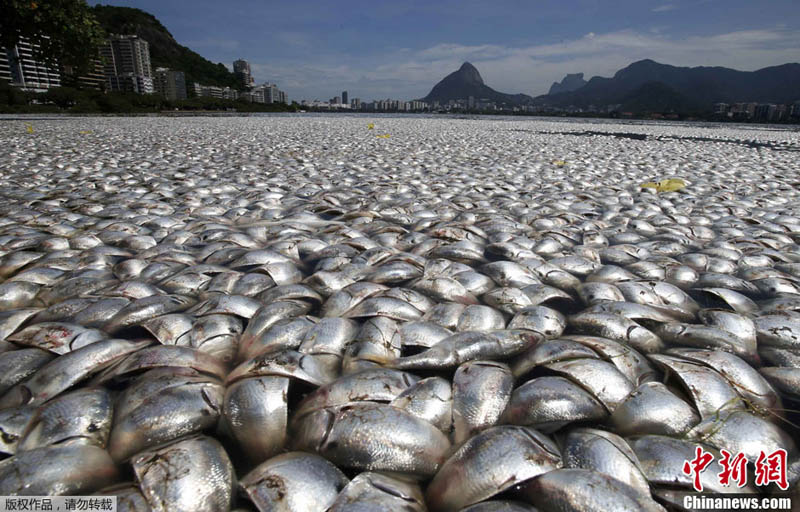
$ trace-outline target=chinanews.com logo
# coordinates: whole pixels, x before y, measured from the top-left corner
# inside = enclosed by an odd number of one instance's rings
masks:
[[[693,511],[744,510],[792,510],[792,499],[789,497],[771,497],[733,496],[713,495],[715,496],[703,495],[688,495],[683,497],[682,505],[684,509]]]
[[[792,497],[780,496],[755,496],[751,494],[729,495],[716,494],[712,495],[695,494],[684,496],[682,506],[688,510],[792,510]],[[782,448],[770,453],[761,451],[754,462],[755,478],[753,483],[757,486],[765,486],[774,484],[784,492],[790,487],[787,478],[787,452]],[[744,453],[733,454],[724,449],[720,451],[722,456],[719,460],[721,471],[716,475],[721,486],[743,488],[748,484],[747,458]],[[693,478],[693,487],[696,492],[702,493],[704,489],[700,476],[714,461],[714,455],[697,445],[694,459],[685,461],[682,470],[684,474]]]

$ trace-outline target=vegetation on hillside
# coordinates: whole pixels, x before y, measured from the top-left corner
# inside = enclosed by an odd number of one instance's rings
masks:
[[[97,56],[98,48],[104,39],[103,30],[85,0],[1,0],[0,5],[0,47],[14,47],[22,37],[32,44],[36,58],[43,62],[54,62],[73,67],[80,71],[89,69],[93,58]]]

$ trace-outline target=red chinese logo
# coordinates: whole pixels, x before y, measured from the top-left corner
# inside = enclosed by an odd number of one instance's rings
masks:
[[[788,490],[788,483],[786,478],[787,452],[783,449],[779,449],[768,455],[766,455],[762,450],[755,464],[756,477],[755,481],[756,485],[762,486],[774,482],[783,490]]]
[[[783,490],[787,490],[789,486],[786,478],[787,462],[787,452],[783,449],[779,449],[769,454],[761,450],[758,458],[755,462],[756,485],[764,486],[774,482]],[[744,453],[739,453],[734,456],[725,449],[721,450],[722,457],[719,462],[722,469],[718,475],[719,481],[721,485],[729,486],[733,480],[740,489],[747,484],[747,460]],[[684,474],[693,477],[693,488],[699,492],[704,491],[699,475],[714,461],[714,455],[697,446],[695,459],[685,461],[682,470]]]
[[[700,481],[700,473],[705,470],[708,465],[713,461],[714,457],[711,453],[705,452],[699,445],[696,449],[696,456],[693,460],[684,462],[683,469],[684,474],[694,477],[693,484],[694,489],[698,491],[702,491],[703,487]]]
[[[741,488],[745,486],[747,482],[747,473],[746,468],[747,460],[743,453],[738,453],[735,457],[731,457],[731,453],[724,449],[720,451],[724,457],[720,460],[720,464],[723,470],[719,473],[719,481],[721,485],[729,486],[731,478],[736,481],[737,487]]]

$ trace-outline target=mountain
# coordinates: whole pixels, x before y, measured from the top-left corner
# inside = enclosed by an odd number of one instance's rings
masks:
[[[524,94],[513,95],[499,92],[485,85],[479,72],[470,62],[465,62],[458,70],[448,75],[433,87],[429,94],[422,101],[446,103],[451,100],[465,100],[472,95],[476,101],[485,100],[512,105],[528,104],[534,99]]]
[[[195,81],[205,85],[228,86],[235,88],[241,88],[233,72],[232,74],[222,63],[214,64],[188,48],[179,44],[165,27],[152,15],[139,9],[101,5],[97,5],[92,8],[95,16],[107,34],[135,34],[149,43],[149,47],[152,67],[167,67],[175,70],[184,71],[188,88]]]
[[[660,104],[668,110],[683,111],[690,105],[699,110],[710,110],[715,102],[733,103],[738,102],[789,103],[800,99],[800,64],[794,63],[764,68],[749,72],[720,67],[678,67],[659,63],[649,59],[635,62],[617,72],[612,78],[594,77],[584,86],[574,91],[540,96],[535,99],[536,104],[564,107],[568,106],[585,107],[590,105],[603,106],[610,104],[623,104],[631,102],[639,106],[639,110],[656,111]],[[659,93],[649,102],[641,90],[645,85]],[[663,86],[655,90],[655,82]]]
[[[620,111],[642,113],[659,113],[672,112],[676,113],[699,112],[704,110],[704,105],[700,104],[661,82],[651,81],[645,83],[621,99]]]
[[[579,89],[588,83],[583,79],[584,73],[577,73],[573,74],[567,74],[565,78],[560,82],[554,82],[549,89],[548,95],[551,95],[564,92],[570,92]]]

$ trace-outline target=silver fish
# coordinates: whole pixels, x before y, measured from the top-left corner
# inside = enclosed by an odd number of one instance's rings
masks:
[[[541,335],[532,331],[522,330],[496,330],[498,331],[476,332],[467,331],[455,334],[441,341],[432,347],[416,355],[398,358],[390,363],[392,367],[400,369],[428,369],[453,367],[468,361],[479,359],[504,359],[518,354],[541,339]]]
[[[230,459],[220,444],[214,439],[201,436],[185,438],[162,448],[140,453],[131,461],[134,473],[139,482],[142,493],[153,511],[184,511],[188,512],[219,511],[229,510],[231,506],[235,475]]]
[[[414,416],[429,422],[445,433],[450,432],[452,425],[452,407],[453,403],[452,388],[451,383],[440,377],[430,377],[418,381],[406,389],[388,404],[392,406],[405,411]]]
[[[555,510],[573,510],[583,512],[593,510],[643,511],[664,511],[665,509],[650,497],[649,493],[645,493],[605,474],[586,469],[561,469],[546,473],[526,484],[521,492],[531,503],[540,508],[551,507]]]
[[[513,386],[513,377],[507,365],[490,361],[472,361],[460,365],[453,376],[453,404],[452,408],[454,433],[453,438],[455,444],[459,445],[479,432],[494,425],[498,422],[510,399]]]
[[[254,461],[260,462],[278,453],[285,446],[288,417],[288,401],[289,378],[277,376],[265,376],[244,379],[229,385],[225,391],[223,407],[223,413],[232,434],[244,451],[247,457]]]
[[[111,458],[103,448],[75,439],[52,445],[21,452],[0,462],[0,491],[4,495],[19,495],[49,496],[87,493],[111,484],[118,478],[119,473]]]
[[[80,439],[92,444],[105,448],[112,425],[113,407],[112,397],[109,392],[102,388],[82,388],[55,398],[40,407],[32,417],[18,443],[17,451],[28,450],[55,444],[71,439]]]
[[[534,429],[517,426],[498,426],[489,429],[470,439],[444,463],[427,488],[426,500],[431,509],[445,511],[456,510],[491,497],[524,481],[561,467],[561,455],[554,442]]]
[[[616,408],[610,418],[611,423],[617,432],[623,435],[652,434],[680,436],[700,422],[700,418],[695,409],[671,391],[663,384],[659,382],[647,382],[642,384],[629,395],[627,399]]]
[[[301,512],[309,512],[326,509],[332,505],[340,492],[349,482],[348,478],[335,466],[320,456],[301,452],[289,452],[264,461],[242,478],[239,484],[250,500],[261,510],[274,510],[283,509]]]
[[[650,490],[648,482],[634,453],[624,439],[615,434],[602,430],[587,428],[578,428],[568,432],[564,438],[562,455],[565,468],[579,468],[588,469],[599,472],[618,480],[638,490],[645,495],[649,494]]]
[[[30,378],[16,385],[7,391],[0,399],[0,408],[29,404],[39,405],[56,396],[84,378],[100,371],[129,354],[149,345],[149,341],[132,341],[117,339],[108,339],[91,344],[56,358],[40,367]]]
[[[436,473],[450,449],[450,443],[445,435],[431,424],[404,411],[388,405],[363,402],[330,409],[322,409],[312,412],[297,420],[293,440],[293,448],[316,452],[339,466],[374,471],[388,471],[422,477],[429,477]]]
[[[332,512],[354,512],[368,510],[402,510],[410,512],[423,512],[427,510],[422,492],[416,483],[392,477],[384,473],[372,472],[363,472],[354,477],[344,488],[328,510]]]
[[[531,380],[516,388],[512,393],[511,398],[502,418],[503,423],[531,426],[545,433],[550,433],[574,421],[604,420],[609,415],[604,405],[590,393],[586,391],[580,386],[563,377],[540,377]]]
[[[165,388],[159,391],[133,397],[123,394],[120,398],[108,444],[109,453],[116,461],[122,461],[143,450],[178,438],[182,436],[214,427],[220,416],[224,390],[221,384],[210,379],[191,382],[179,376],[177,386],[165,381]],[[133,385],[129,390],[137,389]]]

